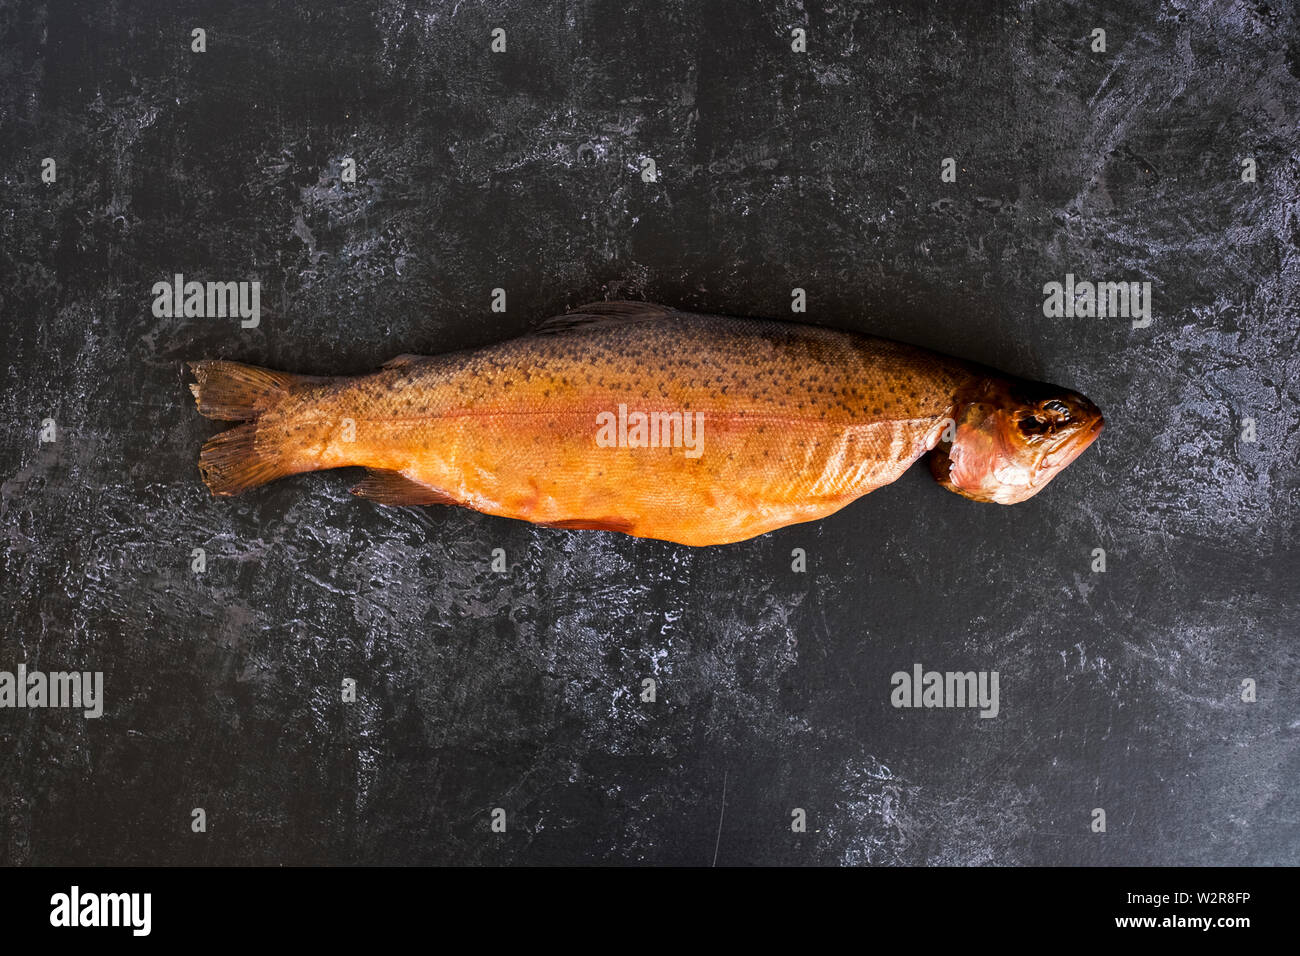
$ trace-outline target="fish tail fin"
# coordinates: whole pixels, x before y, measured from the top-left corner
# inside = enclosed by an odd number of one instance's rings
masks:
[[[254,420],[267,410],[280,402],[297,383],[305,381],[305,377],[223,360],[204,360],[190,363],[190,367],[198,381],[190,386],[201,415],[214,419],[236,421]]]
[[[212,419],[246,422],[212,438],[202,447],[198,468],[205,483],[214,495],[229,496],[299,471],[283,443],[264,433],[259,436],[258,418],[281,402],[297,386],[310,378],[228,361],[207,360],[190,363],[198,382],[190,386],[200,413]]]
[[[199,468],[203,481],[214,495],[230,496],[295,472],[293,468],[287,467],[286,459],[274,446],[268,450],[258,445],[256,423],[247,423],[227,430],[209,440],[202,448],[199,461]]]

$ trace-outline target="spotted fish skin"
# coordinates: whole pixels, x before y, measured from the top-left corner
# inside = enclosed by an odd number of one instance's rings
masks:
[[[692,314],[646,303],[597,303],[553,320],[535,333],[485,348],[431,357],[402,356],[374,374],[351,378],[308,378],[221,362],[197,362],[195,394],[204,414],[247,421],[206,445],[199,465],[214,494],[233,494],[281,475],[347,466],[372,469],[356,493],[386,504],[454,503],[483,512],[554,526],[612,530],[694,546],[740,541],[789,524],[822,518],[897,477],[936,443],[954,418],[960,397],[988,375],[977,365],[885,339],[785,322]],[[667,427],[661,447],[635,447],[636,433],[610,447],[610,421],[618,416],[696,416],[695,446]]]

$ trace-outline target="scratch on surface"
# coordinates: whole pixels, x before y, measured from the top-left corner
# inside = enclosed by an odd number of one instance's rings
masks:
[[[723,819],[725,812],[725,802],[727,781],[729,771],[724,771],[724,777],[719,821],[715,845],[715,851],[713,859],[712,866],[716,867],[722,829]]]

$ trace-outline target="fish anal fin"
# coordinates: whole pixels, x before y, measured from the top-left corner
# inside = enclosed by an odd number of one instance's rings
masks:
[[[394,357],[385,362],[380,367],[384,369],[391,369],[404,367],[418,362],[427,360],[428,357],[409,353],[405,353]]]
[[[538,334],[556,333],[576,328],[622,322],[658,318],[675,314],[677,310],[654,303],[622,300],[618,301],[588,303],[568,313],[550,318],[541,323],[535,331]]]
[[[628,519],[615,517],[568,519],[559,521],[542,523],[546,527],[569,530],[599,530],[620,532],[626,534],[631,534],[635,526],[634,522]]]
[[[399,472],[390,470],[368,469],[366,478],[351,490],[354,495],[382,504],[398,506],[411,505],[458,504],[454,498],[442,491],[408,478]]]

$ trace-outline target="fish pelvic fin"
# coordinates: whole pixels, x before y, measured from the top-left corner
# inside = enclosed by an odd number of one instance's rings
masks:
[[[246,422],[211,438],[201,449],[199,468],[203,481],[214,495],[229,496],[301,470],[290,462],[281,443],[264,434],[259,435],[257,419],[281,402],[297,386],[317,379],[221,360],[203,360],[189,365],[198,381],[190,386],[201,414],[212,419]]]
[[[635,528],[635,522],[630,519],[618,517],[602,517],[598,518],[566,519],[550,522],[541,522],[544,527],[569,530],[592,530],[613,531],[631,535]]]

